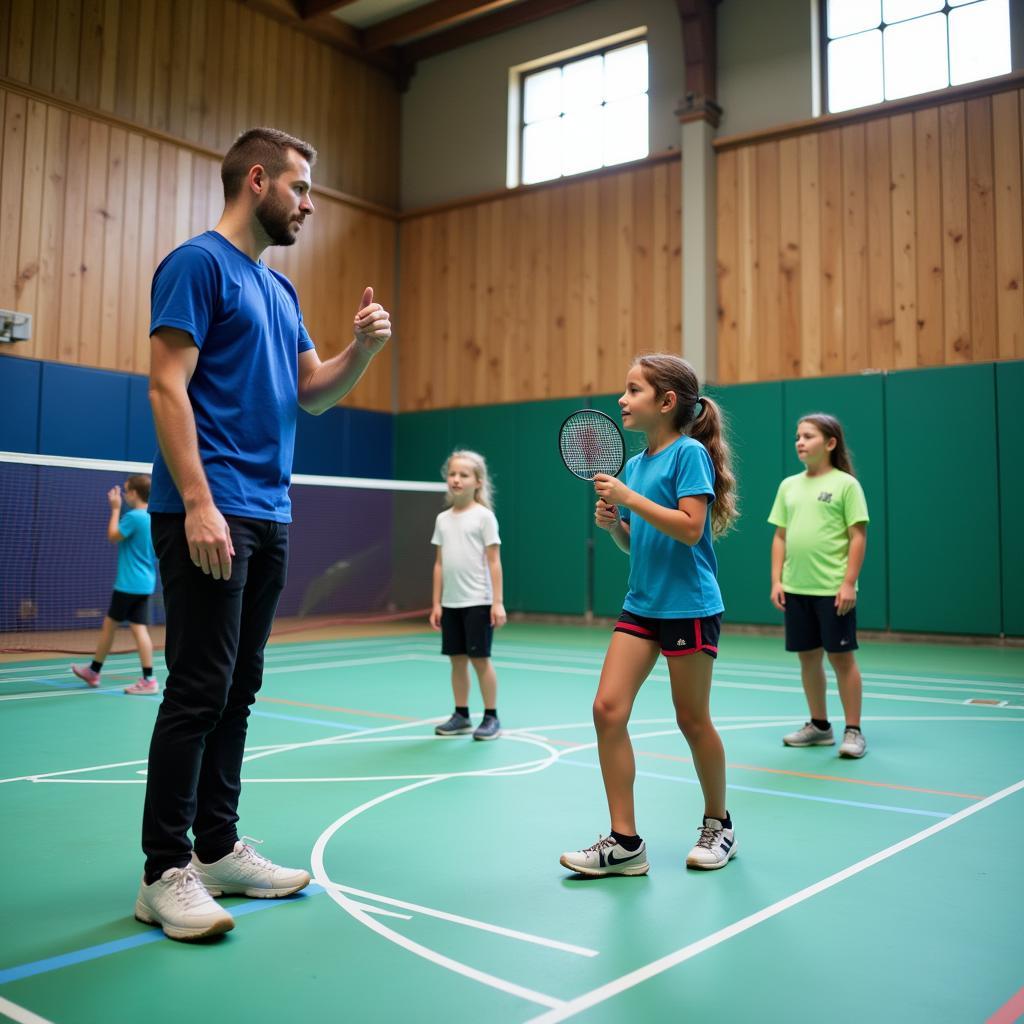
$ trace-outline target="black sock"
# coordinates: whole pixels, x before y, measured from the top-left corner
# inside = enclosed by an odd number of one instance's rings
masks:
[[[629,852],[634,852],[639,849],[642,841],[638,835],[626,835],[612,830],[609,835],[616,840],[616,842]]]
[[[818,729],[825,732],[831,728],[830,722],[826,719],[822,720],[812,718],[811,723]]]
[[[152,677],[153,671],[152,666],[143,666],[142,671],[143,677],[148,680]]]
[[[90,666],[90,670],[96,673],[100,673],[103,666],[103,662],[99,661],[93,660]]]
[[[455,706],[455,714],[460,715],[463,717],[468,718],[469,716],[469,710],[468,706]]]
[[[194,851],[197,858],[204,864],[212,864],[221,859],[234,852],[234,847],[236,840],[232,840],[229,844],[225,842],[219,846],[215,846],[208,848],[200,845],[196,847]]]
[[[846,727],[847,730],[852,730],[860,734],[861,730],[859,726],[851,725],[847,724]]]
[[[727,810],[726,817],[719,819],[713,819],[720,821],[724,829],[725,828],[730,829],[734,826],[732,826],[731,816]],[[709,816],[705,815],[705,823],[709,818]]]
[[[485,708],[484,715],[485,718],[490,717],[497,718],[497,713],[496,708]]]

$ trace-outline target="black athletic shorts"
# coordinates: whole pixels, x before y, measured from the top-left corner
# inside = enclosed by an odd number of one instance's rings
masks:
[[[491,622],[491,605],[454,608],[442,607],[441,626],[443,655],[467,655],[472,658],[490,658],[493,633]]]
[[[149,595],[143,594],[132,594],[115,590],[112,595],[107,616],[119,624],[126,621],[135,624],[149,625]]]
[[[855,651],[858,647],[856,632],[856,607],[841,617],[836,611],[835,596],[819,596],[785,593],[785,641],[786,651],[801,652],[823,648],[830,653],[841,653]]]
[[[663,654],[670,657],[702,652],[716,659],[722,618],[721,614],[701,618],[683,619],[658,619],[642,616],[623,610],[620,614],[613,630],[658,643]]]

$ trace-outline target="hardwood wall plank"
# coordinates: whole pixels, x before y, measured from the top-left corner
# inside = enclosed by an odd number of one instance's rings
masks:
[[[1022,112],[1019,92],[1013,91],[993,96],[994,182],[996,258],[995,284],[997,289],[998,341],[997,352],[998,358],[1021,358],[1024,354],[1024,223],[1022,207]]]

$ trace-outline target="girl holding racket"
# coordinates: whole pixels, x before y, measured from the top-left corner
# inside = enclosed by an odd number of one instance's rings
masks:
[[[688,867],[714,870],[725,865],[736,852],[733,824],[726,806],[725,759],[722,742],[710,718],[709,695],[723,609],[711,536],[724,534],[736,517],[735,484],[719,406],[701,394],[695,372],[685,360],[669,354],[639,356],[630,368],[619,404],[624,428],[647,434],[647,449],[627,462],[624,482],[607,473],[595,474],[596,522],[630,558],[629,590],[609,644],[593,706],[599,755],[611,820],[611,832],[586,849],[564,853],[559,862],[568,869],[586,875],[643,875],[649,870],[646,847],[637,830],[634,812],[635,759],[627,728],[635,698],[661,654],[666,655],[677,722],[689,746],[704,797],[704,814],[696,844],[685,859]]]

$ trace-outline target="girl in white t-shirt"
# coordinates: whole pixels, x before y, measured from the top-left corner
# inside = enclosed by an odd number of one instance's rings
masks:
[[[450,507],[437,516],[432,542],[436,547],[430,625],[442,632],[442,653],[450,657],[455,710],[449,720],[435,728],[436,735],[447,737],[472,733],[475,740],[494,740],[502,733],[496,707],[497,679],[490,659],[493,630],[506,622],[498,524],[492,509],[492,490],[484,457],[470,450],[455,450],[441,469],[448,486],[446,501]],[[486,711],[480,724],[474,731],[469,716],[470,662],[476,673]]]

